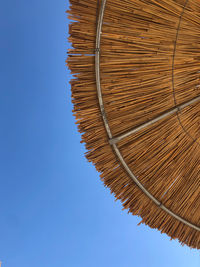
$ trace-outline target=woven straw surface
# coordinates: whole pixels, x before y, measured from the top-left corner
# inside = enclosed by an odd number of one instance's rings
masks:
[[[67,63],[74,77],[71,81],[72,95],[74,110],[80,132],[87,149],[86,158],[92,162],[100,173],[101,178],[104,183],[129,212],[142,218],[142,222],[167,234],[172,238],[177,238],[182,243],[194,248],[200,248],[200,231],[196,228],[200,227],[200,100],[189,104],[173,113],[122,139],[116,144],[124,160],[131,171],[148,192],[161,203],[157,206],[134,182],[120,162],[109,140],[102,117],[99,105],[95,72],[95,50],[98,16],[102,1],[92,0],[70,0],[69,18],[73,21],[69,26],[70,40],[73,48],[69,50]],[[106,0],[101,37],[100,66],[101,88],[106,117],[113,137],[117,137],[161,115],[200,96],[200,0]],[[162,209],[161,204],[176,215],[195,226],[189,226]]]

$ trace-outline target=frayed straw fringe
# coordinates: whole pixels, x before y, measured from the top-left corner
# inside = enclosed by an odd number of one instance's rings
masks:
[[[200,0],[195,0],[107,0],[101,37],[101,52],[100,56],[101,86],[105,109],[110,128],[113,136],[118,136],[150,120],[171,109],[200,95],[200,57],[199,53],[200,49]],[[74,77],[71,81],[72,95],[75,116],[87,150],[86,156],[101,174],[102,181],[133,215],[141,216],[142,222],[167,234],[173,239],[177,238],[182,244],[186,244],[192,248],[200,248],[200,232],[179,221],[153,203],[135,184],[120,164],[109,142],[99,107],[95,74],[95,50],[97,19],[100,3],[96,0],[70,0],[69,19],[73,20],[69,27],[70,39],[73,48],[69,49],[67,63]],[[119,142],[118,147],[124,159],[131,170],[141,183],[157,200],[174,213],[195,225],[200,226],[200,117],[200,102],[186,107],[179,112],[159,121],[136,133],[125,138]]]

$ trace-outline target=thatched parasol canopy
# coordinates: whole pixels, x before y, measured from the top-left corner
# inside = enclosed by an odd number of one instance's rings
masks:
[[[101,178],[104,183],[133,215],[137,215],[142,218],[142,222],[167,234],[172,238],[178,238],[180,242],[194,248],[200,248],[200,0],[194,0],[85,0],[70,0],[71,4],[69,18],[74,21],[69,27],[70,35],[69,39],[72,44],[67,61],[69,67],[74,77],[71,82],[74,111],[82,138],[86,145],[87,151],[86,158],[93,163],[101,174]]]

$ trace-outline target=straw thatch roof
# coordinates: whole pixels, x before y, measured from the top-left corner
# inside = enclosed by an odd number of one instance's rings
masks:
[[[138,215],[142,218],[142,222],[167,234],[172,238],[178,238],[180,242],[194,248],[200,248],[200,73],[200,0],[126,0],[70,0],[69,18],[74,21],[70,25],[69,29],[70,35],[69,39],[73,47],[69,52],[67,63],[74,77],[71,82],[74,111],[82,138],[88,151],[86,155],[87,159],[95,164],[96,169],[100,172],[102,181],[133,215]]]

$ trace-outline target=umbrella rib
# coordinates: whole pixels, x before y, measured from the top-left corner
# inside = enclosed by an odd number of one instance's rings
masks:
[[[131,135],[136,133],[141,130],[145,129],[146,127],[150,126],[155,123],[163,119],[164,119],[169,116],[177,113],[184,109],[186,107],[190,105],[200,101],[200,96],[198,96],[194,98],[193,99],[182,104],[177,106],[170,110],[158,116],[153,119],[138,126],[134,128],[129,131],[118,136],[110,139],[109,142],[111,144],[116,144],[123,139]]]
[[[102,28],[104,13],[106,4],[106,0],[102,0],[101,5],[99,12],[97,25],[96,36],[95,60],[95,64],[96,82],[99,105],[102,117],[105,127],[107,133],[110,140],[114,140],[108,123],[104,106],[101,87],[100,66],[100,47]],[[184,219],[170,210],[165,206],[150,193],[142,184],[133,173],[125,161],[115,142],[110,142],[110,144],[115,152],[116,155],[124,168],[134,182],[157,206],[181,222],[189,226],[198,231],[200,231],[200,227],[199,227]],[[182,109],[192,103],[194,103],[200,99],[200,95],[198,97],[177,107],[153,120],[148,122],[148,123],[148,125],[154,123],[162,118],[179,111],[181,109]],[[147,123],[144,124],[139,127],[144,127]]]

